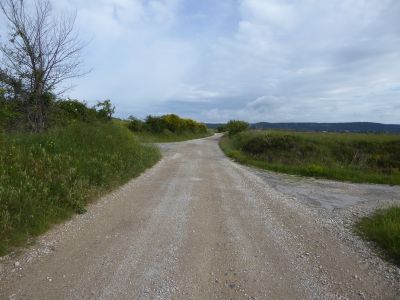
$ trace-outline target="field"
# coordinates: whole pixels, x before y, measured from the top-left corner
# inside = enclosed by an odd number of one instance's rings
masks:
[[[400,135],[338,133],[312,133],[281,131],[245,131],[232,136],[226,136],[221,139],[220,145],[223,151],[230,157],[242,163],[269,170],[293,174],[353,182],[361,182],[400,185]]]
[[[0,134],[0,254],[6,253],[11,247],[23,244],[31,237],[35,236],[45,231],[53,224],[61,221],[76,213],[83,213],[88,202],[102,194],[128,181],[156,163],[160,157],[160,153],[155,147],[142,145],[127,128],[109,123],[84,124],[79,123],[62,129],[53,129],[43,134]]]

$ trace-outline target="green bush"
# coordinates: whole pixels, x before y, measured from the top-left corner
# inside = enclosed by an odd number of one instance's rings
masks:
[[[100,118],[95,108],[88,107],[85,103],[78,100],[70,99],[65,100],[59,100],[54,102],[50,111],[49,121],[50,127],[59,126],[65,126],[71,123],[76,122],[84,122],[89,123],[98,121]]]
[[[96,196],[123,183],[152,165],[160,158],[160,154],[156,148],[141,145],[127,129],[109,122],[92,124],[82,123],[75,123],[64,128],[54,129],[42,134],[0,134],[0,253],[4,253],[10,246],[22,243],[30,236],[34,236],[48,229],[51,224],[64,219],[74,213],[84,212],[86,204]]]
[[[45,127],[46,130],[56,127],[66,126],[72,123],[77,122],[93,123],[100,121],[110,121],[114,110],[114,108],[109,100],[104,101],[93,107],[88,107],[86,103],[73,99],[56,99],[54,95],[50,94],[45,94],[47,100],[45,102],[47,106],[46,108]],[[4,90],[0,90],[0,128],[9,132],[17,132],[30,131],[32,128],[26,111],[27,109],[27,104],[18,100],[10,99],[4,96]]]
[[[233,120],[229,121],[225,127],[225,128],[230,136],[237,134],[248,129],[249,129],[249,123],[248,123],[244,121],[236,120]]]
[[[162,133],[163,130],[167,128],[167,127],[166,123],[164,119],[160,117],[157,117],[149,115],[145,120],[145,130],[154,133]]]
[[[169,115],[157,116],[147,116],[144,122],[131,115],[126,121],[122,121],[128,129],[135,133],[135,135],[139,138],[141,142],[150,143],[177,142],[206,137],[212,135],[205,125],[190,119],[185,119],[173,114],[167,114]]]
[[[20,102],[18,101],[9,101],[6,96],[6,90],[1,88],[0,89],[0,130],[10,130],[14,125],[14,128],[16,124],[21,115],[21,111]]]
[[[144,122],[132,116],[130,117],[129,118],[128,129],[134,132],[139,132],[143,130],[144,126]]]
[[[251,137],[246,141],[243,144],[241,148],[247,153],[249,153],[255,155],[259,154],[264,153],[267,151],[269,145],[269,141],[267,137],[267,136],[256,135]]]
[[[173,114],[169,114],[158,117],[156,116],[149,116],[146,118],[144,123],[137,119],[132,116],[130,118],[130,123],[128,124],[128,128],[135,132],[147,132],[155,134],[175,134],[179,135],[196,134],[205,134],[209,132],[206,126],[193,120],[180,118],[179,116]]]
[[[216,132],[221,133],[225,132],[226,130],[226,126],[224,125],[220,125],[216,128]]]
[[[103,120],[111,120],[113,115],[115,111],[115,106],[113,106],[110,100],[107,100],[103,101],[98,101],[97,105],[96,105],[98,117]]]

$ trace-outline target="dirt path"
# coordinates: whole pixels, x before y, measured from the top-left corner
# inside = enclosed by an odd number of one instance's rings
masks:
[[[224,157],[217,144],[218,136],[205,139],[163,146],[164,158],[160,163],[140,177],[92,205],[87,213],[59,226],[41,238],[37,245],[14,257],[5,258],[1,263],[0,299],[25,299],[290,299],[314,299],[359,298],[400,299],[399,270],[385,263],[373,255],[363,242],[351,234],[348,218],[355,213],[350,209],[334,210],[314,207],[296,199],[296,195],[280,190],[265,177]]]

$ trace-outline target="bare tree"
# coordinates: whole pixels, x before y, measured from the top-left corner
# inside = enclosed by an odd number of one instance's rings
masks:
[[[82,75],[78,70],[81,60],[81,53],[82,47],[74,30],[75,16],[54,18],[50,0],[33,0],[33,7],[28,7],[24,0],[0,0],[0,7],[8,21],[10,38],[8,43],[0,46],[0,50],[4,57],[4,71],[21,81],[29,96],[26,100],[26,114],[33,131],[41,131],[45,128],[47,115],[49,107],[49,95],[65,80]]]

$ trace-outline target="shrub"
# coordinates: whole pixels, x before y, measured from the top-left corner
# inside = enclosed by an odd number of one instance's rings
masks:
[[[221,133],[226,131],[226,125],[220,125],[216,128],[216,132]]]
[[[100,119],[98,113],[95,108],[91,108],[87,107],[86,103],[73,99],[69,99],[65,100],[59,100],[54,103],[51,110],[50,117],[49,116],[51,126],[64,126],[69,124],[73,122],[88,122],[86,123],[94,122]]]
[[[2,98],[0,94],[0,129],[4,129],[8,130],[15,126],[16,123],[20,117],[19,108],[19,103],[16,101],[7,101],[3,98]]]
[[[269,146],[269,140],[268,142],[267,136],[259,135],[255,135],[245,142],[244,143],[242,147],[243,151],[247,152],[247,153],[255,155],[259,154],[264,153],[267,151],[267,147]]]
[[[128,129],[129,129],[134,132],[138,132],[142,131],[144,126],[144,122],[132,116],[128,118],[130,120],[128,124]]]
[[[161,133],[164,129],[168,128],[164,119],[160,117],[156,117],[150,115],[146,117],[145,122],[145,130],[155,133]]]
[[[171,133],[177,134],[192,133],[194,134],[199,133],[207,133],[207,127],[203,124],[197,122],[191,119],[183,119],[176,115],[172,114],[169,114],[158,117],[156,116],[150,116],[146,117],[145,121],[142,127],[142,131],[147,131],[151,133],[161,134],[167,130]]]
[[[115,106],[112,105],[110,100],[107,100],[103,101],[98,101],[97,105],[95,106],[99,109],[97,111],[100,119],[109,120],[111,120],[113,115],[115,111]]]
[[[229,135],[234,135],[246,130],[249,129],[249,123],[248,123],[244,121],[234,120],[232,120],[228,122],[226,126],[226,130],[227,130]]]

